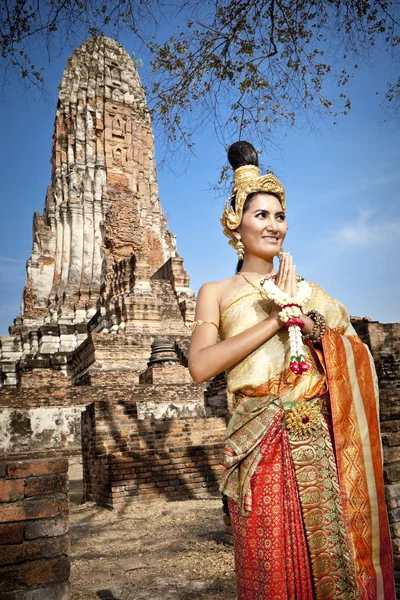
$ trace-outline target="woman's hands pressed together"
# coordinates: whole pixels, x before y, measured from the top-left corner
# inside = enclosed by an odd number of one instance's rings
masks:
[[[293,263],[293,258],[289,252],[285,252],[282,256],[278,273],[276,278],[275,283],[282,291],[286,293],[293,299],[296,295],[298,290],[297,286],[296,271],[296,267]],[[311,318],[304,314],[301,314],[300,318],[304,323],[303,333],[307,334],[314,328],[314,322]],[[282,308],[274,303],[273,307],[270,314],[270,318],[276,319],[281,328],[284,323],[280,320],[279,313]],[[313,338],[318,336],[319,328],[313,336]]]
[[[293,259],[289,252],[284,252],[280,261],[280,264],[275,283],[279,289],[287,294],[292,298],[296,297],[297,291],[296,267],[293,263]],[[270,318],[276,319],[281,327],[283,326],[283,322],[280,320],[279,313],[281,311],[281,307],[274,303],[270,313]]]
[[[287,293],[290,297],[294,298],[296,296],[297,292],[296,267],[293,263],[293,259],[290,253],[287,252],[282,255],[278,272],[275,283],[283,292]]]

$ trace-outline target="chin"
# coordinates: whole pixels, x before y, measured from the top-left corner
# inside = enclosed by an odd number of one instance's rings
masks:
[[[256,255],[257,257],[269,262],[274,259],[279,251],[278,249],[278,251],[274,251],[268,252],[265,251]]]

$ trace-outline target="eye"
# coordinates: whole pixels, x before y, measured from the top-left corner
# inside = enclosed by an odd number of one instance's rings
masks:
[[[277,219],[281,220],[282,221],[286,220],[285,219],[285,214],[279,214],[281,215],[277,215]]]
[[[266,212],[264,211],[262,212],[257,214],[256,217],[262,216],[266,216]]]

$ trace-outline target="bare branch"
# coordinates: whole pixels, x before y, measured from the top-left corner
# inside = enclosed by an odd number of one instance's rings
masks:
[[[43,65],[35,66],[30,44],[37,40],[45,42],[49,60],[69,44],[92,34],[105,34],[117,37],[124,31],[130,31],[151,56],[152,75],[147,91],[151,114],[165,133],[166,145],[185,146],[192,154],[195,135],[211,122],[222,144],[230,137],[250,135],[270,138],[275,128],[305,123],[312,128],[321,119],[335,119],[349,112],[351,104],[346,90],[360,63],[366,63],[377,47],[386,46],[394,62],[399,60],[399,22],[395,12],[398,2],[394,0],[250,0],[107,0],[4,0],[0,5],[0,80],[4,89],[5,80],[16,71],[25,84],[43,89]],[[385,98],[395,118],[399,116],[400,85],[398,81],[390,84]],[[171,30],[169,38],[160,42],[158,37],[164,34],[166,23]],[[332,81],[337,83],[337,93],[332,87]],[[164,29],[157,31],[161,23]]]

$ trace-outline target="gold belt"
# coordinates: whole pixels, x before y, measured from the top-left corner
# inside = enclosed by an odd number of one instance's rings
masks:
[[[307,400],[295,402],[282,403],[284,410],[284,422],[285,426],[289,432],[297,437],[307,435],[312,430],[316,430],[320,428],[320,422],[322,414],[329,414],[329,409],[326,393],[324,395]],[[234,395],[232,403],[233,408],[236,409],[245,399],[250,397],[238,390]]]

